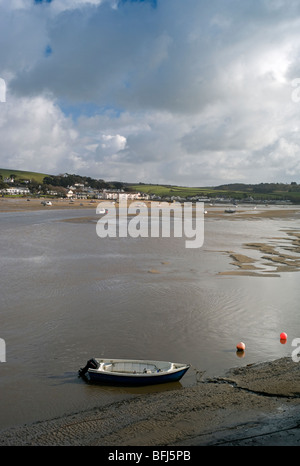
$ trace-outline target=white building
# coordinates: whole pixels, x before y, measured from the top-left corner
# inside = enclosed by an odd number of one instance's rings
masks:
[[[116,200],[118,199],[119,193],[114,191],[103,191],[103,199]]]
[[[149,195],[143,193],[137,192],[122,192],[108,191],[104,191],[103,194],[103,199],[116,200],[120,201],[139,200],[145,200],[149,199]]]
[[[2,192],[6,194],[15,195],[26,195],[30,194],[30,190],[28,188],[18,187],[12,187],[10,188],[2,189]]]
[[[66,196],[67,198],[72,199],[74,197],[74,193],[73,190],[70,189],[67,193]]]

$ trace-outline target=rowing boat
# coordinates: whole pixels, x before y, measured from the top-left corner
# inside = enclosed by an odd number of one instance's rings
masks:
[[[80,369],[78,375],[87,381],[98,383],[118,385],[150,385],[177,381],[180,380],[190,367],[190,365],[186,364],[163,361],[141,360],[111,359],[105,359],[93,358],[88,361],[85,367]]]

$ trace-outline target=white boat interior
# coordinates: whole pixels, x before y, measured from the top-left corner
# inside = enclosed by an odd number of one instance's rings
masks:
[[[96,371],[103,371],[119,373],[134,374],[153,374],[163,372],[169,372],[184,367],[184,365],[169,362],[153,361],[144,361],[104,360],[95,358],[98,364]]]

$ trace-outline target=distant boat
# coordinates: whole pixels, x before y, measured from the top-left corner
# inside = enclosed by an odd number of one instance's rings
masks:
[[[227,213],[235,213],[236,211],[237,210],[233,209],[228,208],[227,210],[226,208],[224,212]]]
[[[190,364],[175,363],[162,361],[140,360],[112,359],[105,359],[93,358],[88,361],[85,367],[80,369],[78,375],[89,382],[117,385],[128,385],[133,386],[150,385],[171,382],[180,380],[190,367]]]
[[[100,214],[104,214],[108,213],[108,209],[102,208],[96,211],[98,212],[96,213]]]

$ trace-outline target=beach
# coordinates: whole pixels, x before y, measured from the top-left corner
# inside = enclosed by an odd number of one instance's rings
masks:
[[[56,198],[10,197],[2,197],[0,200],[0,212],[7,212],[30,211],[50,209],[63,209],[96,208],[97,204],[110,205],[114,201],[98,199],[76,199]],[[286,218],[298,216],[299,219],[300,206],[289,204],[283,205],[267,205],[263,204],[259,206],[249,204],[248,206],[242,205],[234,208],[232,215],[225,212],[227,204],[220,204],[208,205],[205,203],[206,214],[208,218],[215,217],[223,217],[233,219],[243,218],[252,219],[256,219],[261,217],[268,218]],[[129,201],[138,204],[142,202],[149,207],[153,203],[163,205],[164,201]],[[49,201],[53,204],[49,206],[42,204],[46,201]]]
[[[0,445],[23,446],[127,446],[172,446],[176,447],[189,446],[300,446],[300,366],[290,358],[283,358],[272,362],[251,365],[230,370],[225,377],[209,379],[201,378],[196,386],[174,390],[170,387],[168,391],[137,396],[129,400],[113,403],[108,406],[45,421],[1,431]]]
[[[189,385],[169,384],[164,389],[131,394],[123,399],[115,398],[112,391],[109,403],[99,403],[93,399],[93,407],[86,409],[66,409],[66,414],[61,414],[1,429],[0,446],[101,446],[106,447],[151,446],[173,446],[177,448],[191,446],[300,446],[300,363],[293,360],[291,356],[265,361],[263,353],[259,363],[249,363],[247,356],[252,350],[246,346],[245,359],[238,358],[239,364],[221,375],[212,377],[192,365],[189,371],[196,382]],[[233,276],[270,277],[276,277],[285,272],[297,272],[299,268],[299,231],[294,225],[293,220],[299,220],[299,206],[263,208],[255,210],[242,208],[234,214],[225,214],[223,208],[219,206],[212,209],[208,208],[207,218],[224,218],[233,223],[236,219],[279,218],[289,219],[288,228],[280,235],[263,238],[258,242],[245,242],[242,250],[220,249],[220,254],[230,259],[230,269],[218,272],[220,277],[226,280]],[[17,212],[42,210],[96,208],[98,201],[75,201],[57,200],[50,206],[43,206],[40,199],[9,199],[1,198],[0,203],[0,212]],[[160,257],[160,262],[150,263],[144,269],[144,279],[148,286],[149,270],[154,280],[167,280],[167,275],[161,270],[168,270],[170,274],[178,273],[170,262],[173,252],[167,257]],[[70,228],[73,224],[79,227],[96,222],[99,217],[93,212],[61,219],[61,225]],[[74,384],[78,374],[72,372],[63,379],[62,383],[69,383],[78,394],[86,387],[81,381]],[[52,321],[48,315],[46,323],[40,322],[41,339],[49,335],[56,320],[55,314]],[[53,358],[53,367],[57,370],[60,355]],[[44,256],[36,254],[34,268]],[[46,223],[42,234],[47,235],[50,224]],[[26,365],[31,366],[31,356],[27,355]],[[95,269],[100,285],[106,281],[98,277],[99,271]],[[58,315],[60,320],[64,314],[63,306]],[[53,327],[56,340],[59,328]],[[65,349],[66,333],[61,338]],[[119,272],[121,264],[117,256],[116,261]],[[52,303],[54,294],[50,294],[48,300]],[[38,307],[36,321],[41,319]],[[57,219],[51,224],[54,232]],[[235,307],[230,300],[227,308]],[[50,376],[45,372],[41,381]],[[52,245],[46,258],[51,257]],[[90,393],[96,397],[97,388]],[[184,295],[182,299],[185,304],[188,298]],[[160,302],[162,295],[158,295],[156,300]],[[202,340],[197,333],[197,342]],[[102,288],[102,299],[106,291]],[[137,276],[142,277],[140,268]],[[109,297],[111,290],[110,286],[107,291]],[[76,289],[82,290],[76,282]],[[190,341],[194,335],[191,329]],[[79,236],[78,245],[83,241]],[[75,344],[71,340],[70,349]],[[70,303],[75,308],[75,301]],[[124,341],[121,333],[120,342]],[[56,273],[55,262],[53,272]]]
[[[85,199],[81,200],[58,199],[46,198],[4,198],[0,198],[0,212],[14,212],[33,211],[51,209],[67,209],[76,208],[76,209],[89,207],[93,208],[100,201],[93,200],[89,200]],[[50,201],[52,205],[45,205],[42,203],[46,201]]]

